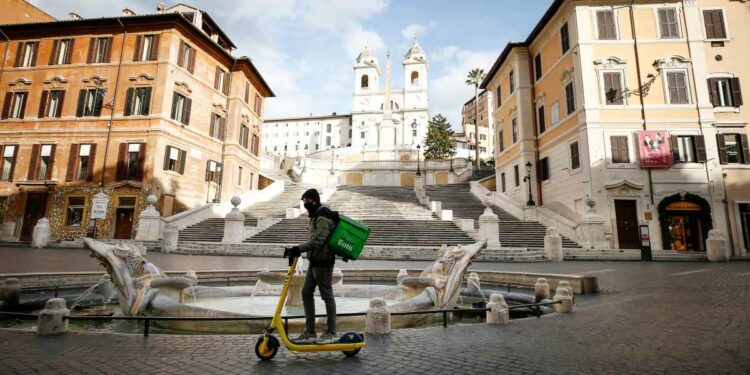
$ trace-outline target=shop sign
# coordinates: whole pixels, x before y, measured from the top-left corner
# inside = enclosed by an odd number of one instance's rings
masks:
[[[648,211],[644,212],[644,220],[648,221],[652,220],[652,218],[653,216],[651,211]]]
[[[670,147],[669,146],[669,137],[667,131],[642,131],[638,133],[638,146],[641,163],[641,168],[670,168],[672,164]]]
[[[110,199],[108,195],[104,193],[100,192],[95,195],[92,200],[92,206],[89,218],[92,219],[102,219],[106,218],[108,204]]]
[[[666,207],[666,211],[701,211],[702,207],[696,203],[685,201],[681,201],[679,202],[674,202],[670,204]]]

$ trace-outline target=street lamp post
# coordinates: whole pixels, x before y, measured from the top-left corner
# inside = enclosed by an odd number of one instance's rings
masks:
[[[335,146],[331,146],[331,164],[330,175],[334,176],[334,170]]]
[[[532,196],[531,177],[531,172],[532,164],[528,160],[525,166],[526,168],[526,176],[524,177],[524,181],[528,183],[528,197],[527,206],[533,206],[536,204],[535,203]]]
[[[418,159],[416,176],[421,176],[420,163],[420,157],[421,151],[420,153],[421,147],[420,145],[417,145],[417,149],[418,153],[417,152]]]

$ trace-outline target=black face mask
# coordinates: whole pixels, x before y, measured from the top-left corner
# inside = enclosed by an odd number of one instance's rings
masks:
[[[316,211],[320,204],[317,202],[313,202],[315,203],[304,203],[304,207],[308,212],[311,216]]]

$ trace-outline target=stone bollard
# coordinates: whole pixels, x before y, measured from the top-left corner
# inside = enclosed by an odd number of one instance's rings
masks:
[[[510,321],[509,310],[508,306],[505,301],[503,295],[499,294],[492,294],[487,305],[488,310],[486,313],[486,320],[487,324],[494,325],[507,325]]]
[[[708,231],[708,238],[706,241],[706,245],[708,260],[712,262],[729,262],[730,252],[726,239],[721,231],[716,229],[713,229]]]
[[[480,292],[480,279],[477,273],[475,272],[471,272],[467,278],[467,290],[470,295],[478,295]]]
[[[408,274],[406,269],[400,269],[397,275],[397,285],[401,283],[401,281],[404,277],[408,277]]]
[[[176,226],[169,224],[168,223],[165,227],[162,240],[162,252],[169,253],[177,250],[178,246],[178,239],[179,233]]]
[[[301,214],[301,210],[298,208],[287,208],[286,210],[286,214],[285,218],[290,219],[296,218],[300,216]]]
[[[239,211],[238,207],[241,202],[240,198],[236,196],[231,198],[231,204],[234,206],[225,218],[224,234],[223,236],[222,243],[238,244],[243,242],[245,238],[244,228],[245,216]]]
[[[563,260],[562,240],[560,236],[555,228],[550,227],[546,229],[546,234],[544,238],[544,243],[545,255],[547,259],[553,262],[562,262]]]
[[[487,240],[487,249],[495,249],[500,248],[501,245],[499,239],[499,220],[490,207],[487,207],[484,212],[479,218],[479,240]]]
[[[440,216],[440,220],[445,221],[453,221],[453,211],[451,210],[442,210],[439,212]]]
[[[474,224],[474,220],[472,219],[454,219],[454,222],[462,231],[467,232],[473,232],[475,231]]]
[[[391,315],[388,309],[384,298],[376,298],[371,300],[370,300],[368,309],[366,315],[366,324],[365,333],[369,335],[376,335],[391,334]]]
[[[441,213],[442,209],[442,203],[439,201],[431,201],[430,204],[431,213],[439,215]]]
[[[0,301],[4,301],[6,305],[8,310],[12,311],[18,309],[21,290],[21,286],[17,278],[7,278],[3,284],[0,288]]]
[[[538,303],[545,299],[549,299],[550,295],[550,286],[545,278],[538,278],[535,285],[535,301]]]
[[[343,286],[343,273],[341,269],[339,268],[334,268],[332,275],[332,278],[335,279],[340,277],[339,281],[335,284],[332,286],[339,288]]]
[[[45,308],[38,314],[37,335],[53,335],[67,332],[68,324],[68,320],[64,318],[70,315],[70,310],[66,308],[66,301],[62,298],[53,298],[46,301]]]
[[[33,229],[32,240],[32,247],[38,248],[42,248],[47,247],[50,239],[50,230],[49,221],[46,217],[42,217],[44,218],[39,219]]]
[[[554,301],[562,301],[561,303],[553,305],[554,310],[559,313],[572,313],[573,311],[574,295],[571,287],[568,281],[563,280],[559,282],[558,286],[557,286],[555,295],[553,298]]]
[[[152,194],[147,197],[148,206],[140,213],[135,239],[142,241],[158,241],[162,236],[162,225],[163,221],[159,213],[156,209],[155,205],[159,198]]]

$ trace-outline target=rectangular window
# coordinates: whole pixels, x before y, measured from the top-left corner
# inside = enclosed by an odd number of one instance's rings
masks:
[[[145,116],[149,114],[150,110],[150,101],[152,89],[151,87],[138,87],[136,88],[128,88],[126,95],[126,99],[124,112],[124,116],[129,116],[133,115],[140,116]]]
[[[629,155],[628,138],[627,136],[612,136],[610,138],[612,161],[612,163],[630,163]]]
[[[66,212],[65,225],[72,227],[80,227],[83,221],[83,217],[86,204],[86,197],[68,197],[67,207]]]
[[[534,59],[535,73],[535,80],[537,81],[541,78],[543,73],[542,68],[542,61],[541,54],[537,54]]]
[[[717,139],[719,158],[721,164],[750,164],[750,144],[748,144],[748,138],[746,134],[718,134]]]
[[[238,166],[237,183],[238,186],[241,186],[242,184],[243,170],[242,166]]]
[[[40,109],[39,118],[50,117],[61,117],[63,103],[64,99],[65,91],[63,90],[52,90],[48,91],[42,91],[42,97],[40,103]]]
[[[7,92],[6,95],[3,113],[3,118],[19,119],[23,119],[25,114],[26,104],[28,96],[28,92]]]
[[[331,144],[331,137],[326,137],[326,146],[330,146]]]
[[[326,132],[330,133],[332,129],[331,124],[327,124],[326,127]]]
[[[480,134],[480,140],[486,140],[486,134]]]
[[[680,35],[676,9],[671,8],[658,9],[658,16],[660,35],[661,39],[675,38],[679,38]]]
[[[623,96],[622,79],[622,74],[619,72],[605,72],[602,74],[603,82],[605,99],[607,105],[620,105],[624,104]],[[566,93],[567,95],[567,88]]]
[[[207,163],[206,170],[205,181],[209,181],[218,183],[219,179],[219,175],[221,170],[221,164],[217,162],[212,160],[208,160]]]
[[[255,99],[254,105],[254,109],[253,109],[256,114],[260,115],[261,113],[262,98],[261,97],[259,94],[256,94]]]
[[[192,102],[190,98],[188,98],[181,94],[174,92],[173,96],[173,100],[171,114],[171,118],[185,125],[189,125],[191,105]]]
[[[512,121],[512,143],[515,144],[518,140],[518,131],[517,120],[518,119],[514,118],[510,121]]]
[[[229,74],[218,66],[216,68],[214,88],[224,94],[228,94],[229,88]]]
[[[734,77],[732,78],[712,78],[708,80],[709,87],[711,95],[711,100],[714,107],[740,107],[743,103],[740,85],[739,78]]]
[[[101,37],[97,38],[91,38],[90,41],[87,62],[90,63],[106,63],[110,62],[111,49],[112,39],[111,37]]]
[[[5,145],[2,149],[3,158],[2,159],[2,168],[0,168],[2,175],[0,176],[0,180],[5,181],[12,181],[18,147],[17,145]]]
[[[614,16],[614,12],[611,10],[596,11],[597,24],[598,32],[598,36],[600,40],[612,40],[617,39],[616,28]]]
[[[704,10],[703,12],[706,35],[706,39],[726,39],[727,37],[726,29],[723,15],[723,11],[719,9],[713,9],[711,10]]]
[[[546,181],[550,179],[550,174],[549,161],[548,157],[545,157],[539,160],[539,172],[540,174],[539,179],[542,181]]]
[[[504,172],[502,173],[501,174],[501,192],[505,193],[506,191],[506,177]]]
[[[365,132],[361,132],[360,137],[362,139],[366,138],[365,137]]]
[[[129,144],[122,144],[124,152],[122,163],[124,169],[122,172],[123,176],[121,176],[120,180],[142,180],[144,158],[145,144],[135,143],[131,143]]]
[[[106,91],[105,89],[94,88],[92,89],[80,89],[76,117],[100,117]]]
[[[515,86],[514,71],[511,70],[509,73],[509,94],[512,94],[515,90]]]
[[[566,23],[561,27],[560,31],[561,45],[562,54],[565,54],[570,48],[569,31],[568,24]]]
[[[670,146],[674,163],[701,163],[706,162],[706,151],[705,142],[703,136],[678,136],[670,136]]]
[[[502,87],[503,86],[499,85],[496,90],[496,97],[497,107],[499,108],[502,104]]]
[[[77,162],[75,167],[77,171],[76,176],[76,180],[83,181],[89,180],[92,174],[92,168],[93,161],[92,157],[93,155],[92,148],[92,144],[81,144],[79,146]]]
[[[55,145],[51,145],[41,145],[39,151],[36,168],[36,174],[33,179],[38,180],[47,180],[51,179],[53,165],[54,161],[55,151]],[[33,163],[29,166],[33,168]]]
[[[152,61],[158,59],[159,37],[158,35],[138,35],[136,38],[136,44],[133,61]]]
[[[184,173],[186,155],[186,151],[184,151],[172,146],[167,146],[166,151],[163,169],[175,172],[182,174]]]
[[[257,156],[259,153],[259,137],[255,134],[253,134],[252,139],[251,149],[251,153]],[[317,150],[317,146],[316,144],[316,148]]]
[[[544,133],[546,130],[546,122],[544,106],[541,106],[537,108],[537,118],[539,133],[540,135]]]
[[[36,63],[38,52],[38,48],[39,42],[20,42],[18,48],[15,63],[15,67],[32,67],[36,65]]]
[[[580,168],[579,142],[574,142],[570,144],[570,154],[571,166],[571,170],[575,170]]]
[[[500,152],[504,151],[504,135],[502,130],[500,130],[498,134],[498,148]]]
[[[190,73],[194,73],[194,68],[196,49],[187,44],[181,41],[180,48],[178,54],[178,65],[183,68],[187,69]]]
[[[49,65],[59,65],[70,64],[72,55],[72,51],[74,39],[63,39],[59,40],[54,40],[52,48],[50,55]]]
[[[686,73],[681,71],[676,72],[667,72],[667,80],[669,99],[669,104],[689,104],[689,93],[687,85],[687,80]]]
[[[575,96],[573,82],[570,82],[565,85],[566,113],[568,115],[572,114],[575,110]]]
[[[216,113],[211,113],[211,119],[209,133],[210,136],[217,139],[224,140],[225,132],[225,119]]]
[[[250,84],[249,82],[245,82],[244,99],[245,103],[249,105]]]
[[[239,142],[242,147],[247,148],[248,148],[249,133],[249,129],[246,125],[242,125],[240,129],[240,135]]]
[[[559,104],[560,103],[556,102],[551,105],[550,111],[550,115],[551,125],[553,125],[559,122],[560,118]]]
[[[520,186],[520,182],[519,167],[520,166],[516,165],[514,167],[514,182],[516,187]]]

